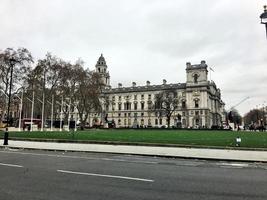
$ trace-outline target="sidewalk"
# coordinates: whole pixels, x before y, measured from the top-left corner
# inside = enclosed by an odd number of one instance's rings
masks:
[[[67,143],[44,142],[40,142],[22,141],[9,140],[9,144],[7,147],[11,148],[32,149],[50,150],[67,151],[90,152],[116,153],[127,154],[143,155],[156,156],[168,156],[172,157],[193,158],[208,159],[223,160],[247,161],[260,162],[267,162],[267,151],[258,151],[238,150],[216,149],[193,148],[171,147],[142,146],[120,145],[96,144]],[[4,140],[0,140],[0,148],[4,148],[3,141]]]

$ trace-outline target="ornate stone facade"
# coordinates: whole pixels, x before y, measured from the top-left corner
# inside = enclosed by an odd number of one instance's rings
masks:
[[[191,65],[191,63],[186,63],[186,83],[180,83],[168,84],[164,79],[161,85],[151,85],[148,80],[144,86],[137,86],[135,82],[133,82],[131,87],[124,87],[119,83],[117,88],[110,88],[110,78],[105,60],[102,53],[96,65],[96,72],[100,73],[103,82],[106,86],[101,99],[103,106],[102,121],[105,118],[110,121],[114,121],[117,127],[161,127],[167,125],[166,117],[159,116],[150,109],[154,101],[154,95],[162,91],[171,89],[176,91],[181,101],[178,109],[174,112],[170,122],[171,126],[181,126],[184,128],[191,127],[196,128],[201,127],[205,127],[209,128],[213,125],[222,125],[224,108],[224,103],[221,99],[221,94],[220,90],[213,81],[208,81],[208,67],[205,61],[201,61],[201,64]]]

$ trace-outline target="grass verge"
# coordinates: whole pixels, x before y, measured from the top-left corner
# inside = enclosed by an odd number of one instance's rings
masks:
[[[235,147],[235,139],[238,135],[242,138],[241,147],[252,148],[267,148],[267,132],[249,132],[219,131],[206,130],[204,131],[198,130],[144,130],[146,129],[138,130],[129,130],[125,129],[121,130],[116,129],[112,130],[106,130],[98,130],[78,131],[74,133],[70,132],[10,132],[8,137],[13,138],[30,139],[34,138],[39,139],[74,140],[88,141],[111,142],[143,143],[154,144],[163,144],[186,145],[208,146],[229,147]],[[3,131],[0,136],[3,138]]]

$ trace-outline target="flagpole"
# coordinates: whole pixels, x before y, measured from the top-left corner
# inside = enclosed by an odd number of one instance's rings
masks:
[[[211,76],[212,70],[210,70],[210,83],[211,81]]]
[[[210,72],[210,83],[212,80],[211,81],[211,76],[212,70],[214,73],[214,70],[210,67],[209,66]]]

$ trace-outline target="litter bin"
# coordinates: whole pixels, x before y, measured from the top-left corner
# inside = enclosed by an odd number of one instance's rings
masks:
[[[2,145],[8,145],[8,128],[6,128],[6,130],[4,134],[4,144]]]

